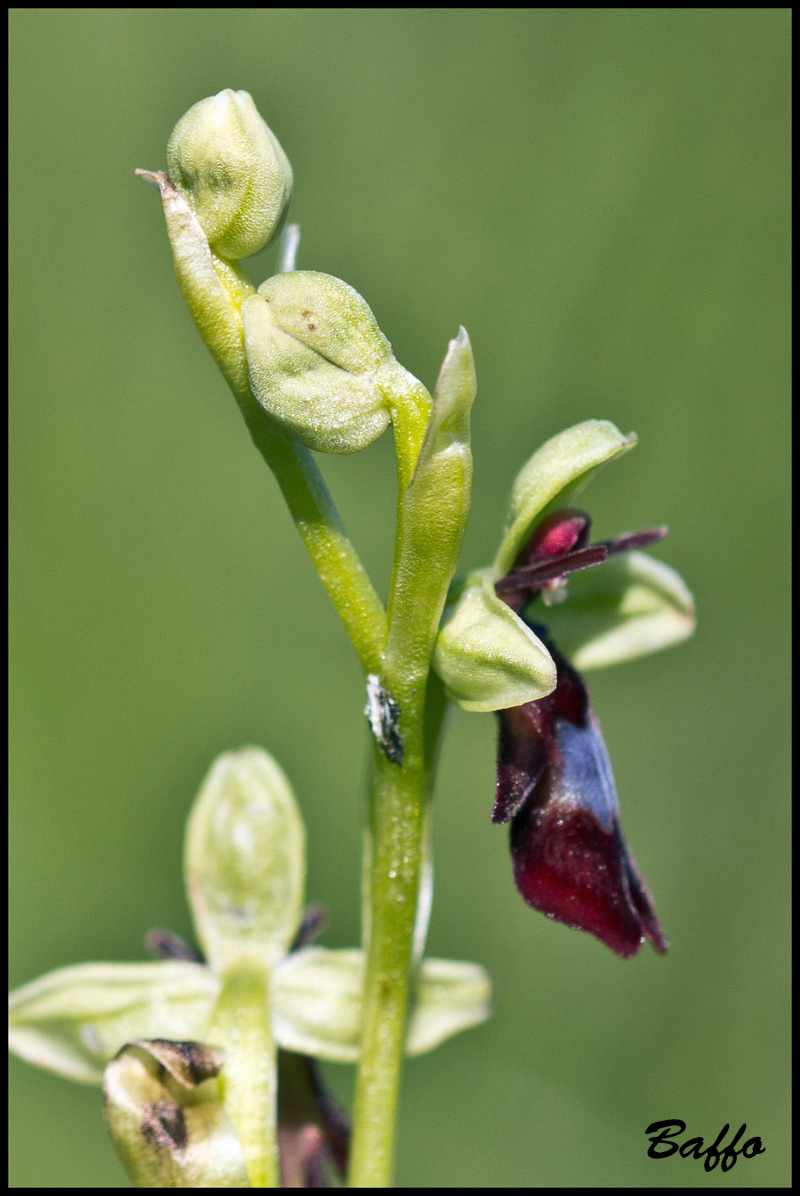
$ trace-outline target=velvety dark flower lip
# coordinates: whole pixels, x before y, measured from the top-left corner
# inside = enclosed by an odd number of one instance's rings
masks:
[[[582,512],[561,511],[542,521],[510,576],[497,584],[496,590],[546,644],[557,667],[556,689],[543,699],[498,712],[500,725],[496,794],[492,817],[495,822],[511,821],[511,854],[515,884],[526,902],[549,917],[594,935],[621,957],[635,956],[646,937],[660,954],[669,947],[652,900],[621,833],[616,789],[607,750],[582,677],[548,638],[546,630],[526,617],[524,609],[543,587],[610,555],[657,542],[667,533],[665,528],[629,533],[592,548],[585,548],[590,522]],[[596,561],[586,557],[597,550]]]
[[[328,1174],[334,1170],[342,1180],[346,1174],[350,1133],[349,1119],[325,1087],[318,1066],[313,1059],[286,1051],[279,1051],[279,1111],[278,1134],[282,1187],[332,1187]]]

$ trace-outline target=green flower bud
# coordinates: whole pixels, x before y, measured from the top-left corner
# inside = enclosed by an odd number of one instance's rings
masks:
[[[220,972],[241,959],[252,958],[267,967],[286,954],[300,921],[305,875],[305,833],[291,786],[275,760],[261,749],[247,748],[221,756],[214,764],[194,804],[187,827],[185,855],[186,879],[198,937],[211,966]]]
[[[448,697],[465,709],[475,711],[495,711],[540,699],[554,690],[556,682],[556,667],[548,651],[531,629],[496,594],[493,584],[493,570],[483,569],[469,575],[455,593],[453,602],[445,611],[434,653],[434,666],[445,685]]]
[[[310,448],[325,452],[350,453],[366,447],[381,435],[389,424],[395,395],[421,386],[396,362],[368,304],[350,285],[324,273],[301,271],[277,275],[267,280],[242,306],[248,367],[253,394],[266,411],[296,439]]]
[[[245,91],[227,89],[194,105],[177,124],[170,138],[167,149],[168,171],[173,182],[186,196],[214,252],[223,257],[234,260],[255,254],[265,246],[279,229],[288,205],[293,179],[291,167],[279,143],[258,112],[250,95]]]
[[[636,442],[635,433],[625,437],[611,422],[602,420],[587,420],[552,437],[532,456],[519,472],[512,487],[506,519],[506,529],[495,563],[496,577],[507,575],[527,540],[536,520],[550,510],[570,506],[572,498],[585,486],[600,466],[633,447]]]

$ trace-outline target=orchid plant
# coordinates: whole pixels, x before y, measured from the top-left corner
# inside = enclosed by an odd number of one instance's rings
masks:
[[[524,901],[554,919],[593,934],[619,955],[630,958],[647,938],[660,953],[668,947],[655,907],[622,836],[611,766],[581,673],[665,648],[690,636],[695,622],[692,597],[675,571],[641,551],[664,536],[663,527],[589,545],[590,518],[571,503],[595,472],[636,443],[607,421],[588,420],[552,438],[528,460],[512,485],[505,530],[493,565],[455,577],[469,511],[472,467],[469,421],[477,386],[471,344],[463,327],[450,343],[432,396],[396,359],[365,300],[347,283],[322,273],[294,269],[300,229],[285,223],[293,179],[289,161],[247,92],[226,90],[197,104],[178,122],[167,147],[168,172],[136,171],[159,190],[179,285],[196,326],[234,394],[254,443],[279,483],[293,520],[362,664],[372,769],[363,872],[363,941],[359,948],[332,951],[312,943],[325,924],[319,908],[304,909],[305,829],[289,780],[268,752],[249,746],[215,761],[188,817],[184,866],[197,948],[162,930],[148,935],[151,962],[77,965],[49,973],[10,995],[10,1047],[26,1060],[78,1082],[102,1085],[107,1128],[135,1186],[258,1187],[389,1185],[402,1061],[485,1019],[490,1010],[490,979],[476,963],[429,959],[424,953],[432,896],[431,807],[436,761],[448,706],[497,713],[500,725],[494,822],[510,822],[513,875]],[[312,452],[353,453],[370,444],[392,425],[399,491],[389,604],[383,608],[318,470]],[[352,1062],[358,1068],[351,1122],[325,1089],[318,1061]],[[255,290],[238,263],[279,237],[279,271]]]

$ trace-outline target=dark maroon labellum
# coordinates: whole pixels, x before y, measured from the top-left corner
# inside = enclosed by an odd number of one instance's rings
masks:
[[[346,1175],[350,1132],[349,1120],[324,1086],[316,1060],[281,1050],[278,1054],[278,1139],[282,1187],[332,1187],[330,1172],[337,1172],[341,1180]]]
[[[514,880],[526,902],[547,916],[593,934],[624,959],[636,955],[645,936],[661,954],[668,948],[653,902],[622,837],[615,786],[606,748],[582,678],[550,641],[541,626],[529,624],[546,643],[557,667],[557,684],[554,692],[541,700],[499,712],[500,728],[496,796],[492,817],[498,823],[511,819],[511,849]],[[497,585],[498,594],[520,613],[547,582],[595,562],[585,560],[588,553],[602,550],[600,558],[662,539],[666,529],[630,534],[587,550],[589,519],[582,512],[563,511],[542,522],[510,576]]]

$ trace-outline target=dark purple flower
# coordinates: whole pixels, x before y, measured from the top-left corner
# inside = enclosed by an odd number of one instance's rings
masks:
[[[350,1129],[349,1120],[324,1086],[318,1066],[313,1059],[280,1049],[278,1056],[278,1138],[282,1187],[332,1187],[330,1172],[336,1172],[342,1180],[346,1174]]]
[[[569,573],[603,561],[607,556],[656,542],[667,532],[662,528],[627,535],[587,548],[590,520],[583,512],[566,510],[551,515],[540,524],[510,573],[496,584],[496,591],[544,641],[557,667],[557,688],[545,698],[499,712],[500,726],[496,795],[492,817],[495,822],[511,821],[511,851],[515,883],[526,902],[547,916],[593,934],[623,958],[633,957],[646,937],[660,954],[669,948],[652,901],[622,835],[613,774],[601,732],[582,678],[548,638],[545,630],[525,610],[537,595],[556,599]]]

